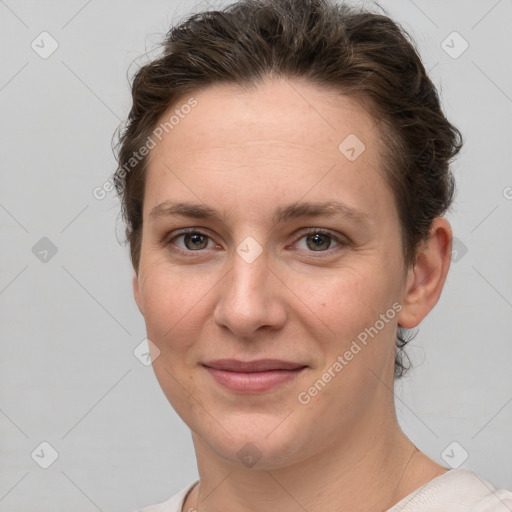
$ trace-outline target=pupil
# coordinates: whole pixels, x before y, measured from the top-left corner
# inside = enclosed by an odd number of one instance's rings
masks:
[[[309,238],[313,240],[313,249],[316,250],[320,248],[321,249],[328,249],[330,244],[328,240],[329,237],[325,235],[321,234],[316,234],[309,237]]]
[[[187,235],[187,239],[191,241],[193,246],[194,245],[196,246],[191,249],[201,249],[205,247],[206,246],[205,241],[206,237],[199,233],[197,233],[193,234]],[[202,244],[200,243],[203,242]]]

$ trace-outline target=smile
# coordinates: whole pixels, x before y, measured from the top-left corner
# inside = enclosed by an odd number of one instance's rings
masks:
[[[272,360],[266,360],[251,362],[246,362],[231,360],[221,360],[202,365],[217,383],[232,391],[243,393],[261,393],[271,390],[292,380],[305,370],[307,366],[294,363]]]

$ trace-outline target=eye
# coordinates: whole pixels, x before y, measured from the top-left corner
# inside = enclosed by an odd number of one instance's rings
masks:
[[[333,241],[336,245],[333,247],[336,247],[343,244],[341,240],[329,232],[328,232],[314,228],[307,231],[305,235],[300,238],[296,244],[299,249],[317,252],[325,252],[332,248]]]
[[[178,249],[178,252],[187,252],[198,251],[215,246],[215,245],[208,235],[196,229],[191,228],[183,231],[172,238],[167,243],[174,246]],[[181,244],[177,242],[181,240]]]
[[[194,252],[199,253],[204,250],[213,248],[218,246],[210,236],[197,228],[186,228],[165,241],[165,245],[169,246],[172,251],[185,255],[190,255]],[[310,228],[295,242],[294,247],[298,249],[310,252],[330,253],[335,249],[349,244],[349,242],[337,236],[330,232],[317,228]]]

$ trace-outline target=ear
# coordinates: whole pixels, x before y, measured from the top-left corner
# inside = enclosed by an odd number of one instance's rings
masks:
[[[433,308],[438,301],[442,291],[450,265],[453,235],[449,222],[443,217],[436,217],[431,225],[429,239],[419,247],[415,265],[408,270],[405,290],[402,302],[403,308],[398,317],[398,325],[409,329],[418,326],[421,322]]]
[[[132,283],[133,289],[134,298],[138,308],[142,315],[144,315],[144,312],[142,307],[142,303],[141,296],[139,288],[139,278],[136,272],[134,274]]]

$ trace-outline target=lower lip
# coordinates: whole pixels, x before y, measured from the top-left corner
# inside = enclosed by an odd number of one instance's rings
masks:
[[[205,367],[213,378],[219,383],[230,390],[245,393],[255,393],[268,391],[293,379],[299,375],[302,371],[306,369],[305,367],[294,370],[276,370],[248,373],[250,372],[235,372],[216,369],[209,367]]]

